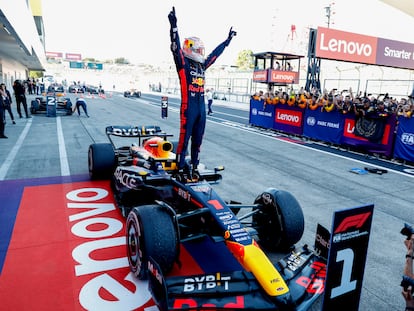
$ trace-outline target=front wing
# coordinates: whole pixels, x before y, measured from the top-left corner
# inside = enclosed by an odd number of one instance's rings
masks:
[[[149,287],[154,300],[161,311],[166,310],[233,310],[238,309],[261,310],[309,310],[312,304],[323,294],[326,274],[326,264],[312,252],[293,252],[277,262],[276,266],[283,277],[289,288],[289,292],[283,296],[273,297],[268,296],[257,281],[252,273],[245,271],[220,272],[187,276],[176,276],[164,278],[156,262],[150,259],[148,268],[149,274]]]

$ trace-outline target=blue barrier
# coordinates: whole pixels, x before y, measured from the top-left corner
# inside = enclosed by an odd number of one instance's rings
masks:
[[[394,157],[397,158],[406,160],[414,162],[414,122],[411,118],[401,117],[398,120],[398,128],[396,136],[395,144],[394,149]]]
[[[250,124],[265,128],[269,128],[284,132],[288,134],[300,135],[311,139],[355,148],[368,153],[375,153],[384,155],[387,157],[394,157],[414,162],[414,121],[408,118],[399,117],[398,131],[396,134],[397,122],[397,117],[393,114],[386,117],[378,118],[372,122],[379,122],[381,133],[379,140],[368,139],[362,136],[359,130],[355,132],[355,125],[357,120],[354,114],[343,114],[338,111],[325,112],[320,109],[313,110],[284,104],[273,105],[269,104],[265,105],[263,100],[257,100],[251,99],[250,104]]]

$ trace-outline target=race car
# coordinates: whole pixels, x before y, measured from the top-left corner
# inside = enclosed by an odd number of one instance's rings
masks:
[[[213,188],[214,183],[221,181],[222,166],[210,171],[202,165],[197,176],[177,174],[174,149],[175,143],[168,140],[172,135],[166,134],[157,126],[132,127],[128,126],[108,126],[105,131],[110,142],[89,145],[88,166],[91,179],[110,179],[116,202],[126,220],[126,235],[127,253],[130,269],[138,279],[149,279],[149,289],[155,302],[160,310],[227,310],[244,309],[267,310],[308,310],[323,292],[326,273],[326,257],[320,255],[326,251],[312,250],[306,245],[300,248],[293,247],[302,237],[304,229],[304,217],[299,203],[291,193],[273,188],[266,189],[255,198],[254,203],[247,205],[222,199]],[[174,267],[180,269],[180,243],[198,243],[206,239],[234,258],[238,265],[234,271],[215,271],[211,273],[181,276],[168,275]],[[264,251],[291,250],[280,260],[273,262]],[[132,138],[136,142],[118,147],[114,138]]]
[[[67,115],[72,115],[73,111],[73,106],[70,98],[68,97],[60,96],[56,96],[52,94],[47,96],[37,97],[33,100],[31,102],[30,110],[31,114],[41,113],[42,112],[46,112],[47,110],[48,99],[52,101],[53,101],[53,105],[56,104],[56,110],[62,112]]]
[[[68,87],[68,92],[71,93],[84,93],[84,90],[82,86],[74,84],[73,84]]]
[[[135,89],[132,89],[124,91],[124,97],[131,98],[129,97],[133,97],[140,98],[141,96],[141,92]]]

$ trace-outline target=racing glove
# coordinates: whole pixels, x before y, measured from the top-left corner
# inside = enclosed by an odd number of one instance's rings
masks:
[[[168,18],[170,22],[170,24],[172,28],[176,28],[177,26],[177,18],[175,12],[175,7],[173,7],[171,11],[168,15]]]
[[[232,26],[229,31],[228,37],[226,41],[226,46],[228,46],[233,37],[237,35],[237,32],[232,29]]]

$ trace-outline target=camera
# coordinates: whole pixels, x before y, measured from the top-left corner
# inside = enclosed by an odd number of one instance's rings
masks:
[[[411,236],[414,232],[414,228],[410,225],[406,223],[405,223],[403,228],[401,229],[400,233],[403,235],[405,235],[407,240],[408,240],[412,237]]]

